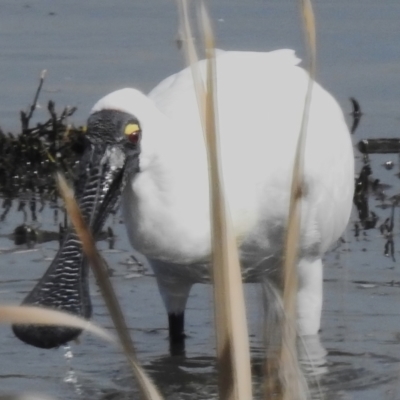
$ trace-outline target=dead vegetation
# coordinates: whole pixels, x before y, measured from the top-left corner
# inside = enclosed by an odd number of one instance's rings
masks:
[[[47,105],[49,119],[32,127],[32,119],[44,81],[45,75],[43,71],[32,103],[28,112],[20,111],[21,131],[15,134],[5,133],[0,129],[0,196],[3,200],[0,220],[4,220],[12,205],[13,200],[18,201],[18,210],[29,208],[33,220],[36,221],[36,212],[43,209],[45,202],[49,200],[52,205],[57,204],[58,194],[54,177],[55,171],[62,171],[68,178],[72,178],[73,168],[77,164],[85,146],[84,127],[77,127],[68,124],[68,120],[77,109],[66,107],[58,112],[54,101],[50,100]]]

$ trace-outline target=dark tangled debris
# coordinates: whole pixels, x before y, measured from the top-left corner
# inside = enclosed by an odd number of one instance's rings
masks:
[[[364,230],[366,230],[375,228],[378,218],[374,212],[369,210],[369,204],[368,199],[370,186],[375,184],[370,182],[370,177],[372,173],[369,163],[367,163],[362,168],[358,178],[356,180],[355,184],[354,203],[357,209],[360,222]]]
[[[364,154],[400,154],[400,139],[394,138],[380,138],[378,139],[365,139],[360,141],[357,146],[360,152]]]
[[[44,81],[43,71],[31,106],[27,112],[21,111],[20,115],[21,125],[21,132],[16,135],[5,133],[0,129],[0,196],[3,200],[0,212],[0,222],[5,219],[14,201],[18,201],[18,210],[24,213],[24,221],[28,221],[28,211],[32,221],[37,221],[36,213],[42,211],[47,202],[54,210],[54,221],[58,223],[58,193],[54,177],[56,171],[60,169],[69,180],[73,180],[73,171],[85,147],[84,127],[76,127],[67,125],[67,119],[74,114],[77,108],[64,108],[61,113],[57,113],[54,101],[49,101],[47,107],[49,118],[46,122],[37,124],[34,128],[30,125]],[[355,237],[359,236],[361,229],[365,231],[376,228],[378,220],[377,214],[370,210],[368,198],[371,191],[378,194],[379,180],[373,180],[368,154],[379,153],[400,153],[400,139],[369,139],[360,141],[357,147],[364,156],[364,164],[355,183],[354,203],[357,209],[359,220],[354,227]],[[25,224],[16,227],[12,236],[16,244],[32,244],[57,238],[61,240],[67,222],[64,218],[64,223],[59,225],[59,232],[40,232]],[[394,259],[393,229],[394,225],[394,208],[399,205],[400,200],[396,198],[392,203],[390,216],[379,227],[382,235],[386,240],[384,254]],[[360,105],[356,99],[350,98],[353,108],[350,114],[353,118],[351,133],[354,133],[358,126],[362,115]],[[107,232],[102,232],[101,239],[109,239],[111,248],[114,243],[114,235],[109,227]],[[392,161],[383,165],[388,170],[393,168]],[[382,196],[383,201],[386,194],[381,189]]]
[[[0,128],[0,196],[3,200],[0,221],[4,220],[15,198],[19,201],[18,209],[26,213],[27,203],[31,212],[32,220],[36,220],[37,205],[42,210],[46,200],[56,203],[58,196],[54,176],[56,170],[61,170],[68,178],[72,178],[73,170],[84,148],[84,127],[68,126],[66,121],[77,109],[65,107],[61,113],[57,113],[54,101],[49,101],[47,107],[49,114],[49,119],[43,123],[39,123],[34,127],[30,127],[30,122],[37,105],[37,101],[43,84],[44,74],[43,72],[32,104],[27,112],[21,111],[21,132],[16,135],[10,133],[6,134]]]
[[[361,117],[363,114],[359,103],[354,97],[350,97],[350,100],[352,104],[352,111],[350,114],[353,118],[353,122],[351,128],[351,133],[354,134],[354,133],[358,127],[361,119]]]
[[[388,198],[385,192],[385,185],[381,183],[379,179],[374,180],[369,158],[369,154],[398,154],[400,157],[400,139],[396,138],[374,138],[360,140],[357,145],[358,150],[363,154],[363,165],[359,174],[355,181],[354,203],[357,210],[359,219],[354,225],[354,233],[355,237],[360,236],[360,231],[365,231],[376,228],[379,218],[376,213],[370,210],[369,203],[369,198],[373,192],[377,200],[382,201],[389,200],[389,204],[382,204],[385,208],[390,207],[391,211],[390,217],[386,218],[379,226],[380,233],[385,241],[384,250],[384,255],[391,258],[394,263],[396,261],[395,254],[394,230],[395,208],[399,206],[400,202],[400,195],[396,195]],[[353,118],[351,133],[354,133],[358,126],[361,118],[363,114],[358,101],[354,98],[350,98],[353,110],[350,114]],[[382,165],[388,171],[393,169],[396,164],[392,161],[387,161]],[[396,175],[400,177],[400,173]]]
[[[393,203],[391,212],[391,216],[385,220],[381,226],[379,227],[381,233],[386,240],[385,246],[384,249],[384,255],[387,257],[391,257],[394,262],[396,261],[395,256],[394,239],[393,241],[394,234],[393,230],[394,226],[395,203]]]

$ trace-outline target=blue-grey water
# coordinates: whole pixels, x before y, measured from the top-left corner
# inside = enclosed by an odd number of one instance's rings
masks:
[[[162,79],[183,66],[183,55],[177,50],[178,20],[174,0],[63,1],[59,0],[1,0],[0,8],[0,127],[15,132],[19,130],[19,110],[27,108],[33,97],[41,70],[48,70],[35,119],[42,121],[47,118],[46,104],[49,99],[55,100],[59,110],[67,105],[78,106],[78,111],[70,120],[77,125],[84,123],[92,105],[103,95],[118,88],[132,85],[147,92]],[[383,254],[386,240],[378,228],[363,232],[355,238],[353,226],[358,217],[354,211],[344,242],[326,256],[325,295],[321,340],[328,353],[325,375],[321,379],[321,389],[327,398],[363,400],[400,399],[400,275],[397,263]],[[318,80],[336,96],[347,114],[352,110],[348,98],[353,95],[360,101],[364,114],[354,139],[377,137],[398,137],[400,132],[400,3],[396,0],[317,0],[315,4],[318,40]],[[117,222],[112,226],[117,236],[115,251],[108,250],[106,241],[100,245],[113,270],[112,280],[117,289],[142,362],[168,399],[215,399],[216,386],[210,286],[195,285],[187,309],[187,358],[169,358],[166,315],[153,277],[133,264],[124,226]],[[73,357],[68,359],[66,349],[50,351],[35,349],[19,342],[7,327],[0,327],[0,393],[40,392],[62,399],[94,398],[111,399],[136,398],[125,361],[118,350],[87,334],[82,336],[79,344],[71,344]],[[284,47],[293,48],[304,58],[303,37],[297,1],[257,0],[216,0],[209,3],[220,48],[242,50],[270,50]],[[40,244],[31,249],[22,246],[16,247],[8,236],[25,219],[15,203],[9,215],[0,226],[0,303],[19,303],[48,266],[58,246],[56,241]],[[399,193],[399,159],[396,155],[370,156],[374,177],[391,186],[385,191],[390,196]],[[262,329],[259,289],[253,285],[246,285],[253,356],[259,365],[263,354],[259,344]],[[97,288],[93,282],[94,319],[105,327],[111,326]],[[382,201],[371,198],[371,207],[379,216],[378,227],[390,214],[390,208],[382,207]],[[38,226],[43,229],[59,230],[47,208],[39,217]],[[398,237],[400,219],[396,209],[394,233],[395,257],[400,260]],[[394,169],[388,171],[381,165],[387,161],[394,161]],[[361,156],[356,150],[357,170],[361,168]]]

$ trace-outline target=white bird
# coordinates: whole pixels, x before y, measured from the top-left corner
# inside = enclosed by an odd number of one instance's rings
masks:
[[[78,199],[94,233],[98,232],[115,200],[121,191],[123,216],[132,247],[147,257],[156,277],[159,289],[169,317],[170,338],[172,343],[181,343],[184,337],[184,315],[186,303],[193,284],[208,281],[211,246],[209,211],[208,167],[200,118],[190,68],[164,79],[148,96],[135,89],[122,89],[109,94],[96,103],[88,120],[87,137],[91,143],[84,157],[76,186]],[[309,76],[301,67],[292,50],[277,50],[269,53],[217,51],[217,106],[224,187],[234,230],[238,240],[244,281],[255,282],[265,279],[276,280],[282,263],[283,237],[287,221],[292,171]],[[323,295],[322,256],[343,233],[349,220],[354,188],[354,159],[350,135],[342,112],[336,100],[318,84],[314,82],[312,94],[305,150],[304,177],[304,194],[301,205],[301,236],[298,268],[299,284],[297,300],[299,334],[314,335],[319,331]],[[70,232],[46,274],[24,302],[63,308],[87,317],[91,311],[87,285],[87,266],[75,234]],[[23,341],[42,347],[54,347],[76,336],[79,331],[15,326],[14,330]],[[205,61],[199,61],[200,72],[205,78]]]

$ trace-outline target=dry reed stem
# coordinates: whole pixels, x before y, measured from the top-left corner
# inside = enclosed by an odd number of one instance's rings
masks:
[[[252,389],[249,344],[241,272],[235,236],[232,231],[223,191],[217,124],[216,89],[216,73],[214,39],[209,18],[203,4],[200,10],[200,14],[206,47],[207,63],[207,88],[205,88],[199,68],[197,54],[194,44],[187,11],[187,4],[185,0],[180,0],[178,4],[180,11],[182,30],[184,34],[183,42],[187,61],[190,65],[199,109],[200,118],[203,128],[208,156],[210,187],[210,214],[212,230],[212,247],[213,251],[212,264],[212,271],[214,287],[214,303],[217,344],[218,376],[220,400],[231,399],[252,399]]]
[[[190,66],[198,107],[199,108],[200,120],[202,124],[203,130],[205,133],[205,105],[206,97],[204,83],[202,79],[198,63],[199,60],[193,39],[192,31],[188,14],[187,0],[177,0],[180,18],[181,31],[183,32],[183,45],[186,62],[188,66]]]
[[[0,400],[54,400],[57,398],[47,396],[40,394],[28,393],[24,393],[26,394],[18,394],[0,395]]]
[[[136,357],[133,343],[119,303],[109,278],[106,264],[96,249],[94,240],[85,222],[74,197],[73,192],[62,175],[58,172],[57,179],[60,191],[65,203],[66,208],[76,231],[82,243],[83,250],[91,266],[111,317],[117,332],[118,338],[132,368],[133,374],[138,383],[142,398],[146,400],[162,400],[162,397],[158,390],[140,366]]]
[[[207,81],[205,117],[205,130],[209,167],[212,238],[212,254],[214,293],[214,301],[216,328],[220,399],[234,399],[239,400],[252,398],[252,388],[249,344],[241,270],[235,236],[232,227],[224,192],[218,128],[217,89],[215,50],[214,38],[209,17],[202,2],[200,13],[206,49],[207,69]]]
[[[115,337],[105,330],[97,325],[87,320],[68,313],[63,311],[59,311],[43,307],[29,306],[24,306],[2,305],[0,308],[0,323],[21,324],[49,325],[54,326],[62,326],[81,329],[88,331],[110,342],[116,343]]]
[[[297,350],[296,346],[297,338],[296,328],[297,314],[296,303],[298,283],[297,278],[297,265],[301,223],[300,219],[301,207],[301,201],[303,194],[303,179],[304,155],[311,99],[313,85],[315,74],[316,45],[315,23],[311,0],[300,0],[303,17],[303,23],[305,28],[309,62],[309,77],[305,99],[303,113],[293,169],[287,231],[285,241],[285,247],[283,271],[283,301],[285,313],[282,330],[282,340],[279,363],[280,367],[280,392],[282,400],[293,400],[306,396],[304,378],[301,373],[297,358]]]

